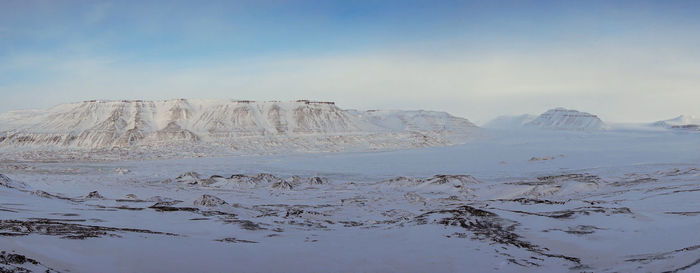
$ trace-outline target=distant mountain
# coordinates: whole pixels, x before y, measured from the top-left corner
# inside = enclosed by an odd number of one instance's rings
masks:
[[[584,112],[562,108],[561,107],[549,110],[528,123],[524,124],[525,127],[536,128],[562,130],[601,130],[606,128],[605,123],[595,115]]]
[[[692,130],[700,130],[700,118],[696,118],[695,116],[682,115],[675,118],[671,119],[654,122],[652,126],[667,128],[671,129]]]
[[[219,151],[226,150],[235,152],[268,153],[287,151],[330,151],[347,150],[392,149],[447,145],[467,142],[479,128],[467,120],[441,112],[425,111],[362,111],[341,109],[332,102],[317,102],[305,100],[285,102],[271,101],[264,102],[227,100],[178,99],[161,101],[89,101],[61,105],[45,110],[13,111],[0,115],[0,147],[52,147],[65,148],[153,150],[157,153],[160,150],[187,149],[191,147],[202,147]]]
[[[559,107],[560,108],[551,109],[538,116],[527,114],[516,116],[501,116],[494,119],[483,125],[484,128],[505,129],[524,129],[522,128],[537,129],[568,130],[598,130],[605,129],[607,126],[595,115],[588,113],[571,110]]]
[[[486,128],[505,129],[521,128],[526,124],[537,118],[537,116],[528,114],[516,116],[500,116],[490,121],[482,126],[482,127]]]

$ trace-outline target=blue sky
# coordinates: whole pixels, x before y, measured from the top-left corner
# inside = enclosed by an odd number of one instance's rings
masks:
[[[539,113],[557,105],[593,112],[611,120],[640,121],[667,118],[682,114],[700,115],[700,25],[700,2],[694,1],[201,1],[16,1],[0,0],[0,111],[45,107],[61,103],[93,99],[229,98],[261,100],[289,100],[302,98],[334,100],[346,108],[387,108],[443,110],[478,121],[484,121],[501,114]]]

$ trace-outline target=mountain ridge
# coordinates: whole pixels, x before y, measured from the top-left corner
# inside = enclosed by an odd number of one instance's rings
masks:
[[[257,145],[267,152],[278,150],[345,150],[346,146],[352,146],[358,149],[407,148],[437,146],[465,143],[479,128],[466,119],[441,112],[418,110],[414,111],[376,110],[365,111],[341,109],[332,102],[303,100],[291,101],[268,101],[189,99],[175,99],[156,101],[134,100],[108,101],[94,100],[59,105],[43,110],[20,110],[0,114],[0,147],[54,147],[100,149],[125,148],[144,146],[150,148],[177,143],[227,147],[234,151],[245,150],[254,151]],[[317,141],[324,142],[313,148]]]

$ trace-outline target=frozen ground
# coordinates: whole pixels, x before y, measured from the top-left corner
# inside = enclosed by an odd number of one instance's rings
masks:
[[[463,145],[388,152],[279,155],[139,161],[38,163],[4,160],[0,168],[0,222],[0,270],[23,270],[71,272],[414,272],[698,272],[700,264],[700,133],[617,126],[615,130],[590,132],[539,131],[489,131],[485,137]]]

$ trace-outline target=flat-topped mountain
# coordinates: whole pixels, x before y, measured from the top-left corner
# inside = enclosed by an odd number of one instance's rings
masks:
[[[589,113],[572,110],[559,107],[549,110],[538,116],[526,114],[517,116],[501,116],[494,119],[483,125],[485,128],[504,129],[521,129],[525,128],[534,129],[569,130],[578,131],[599,130],[607,128],[606,124],[599,118],[595,115]]]
[[[176,144],[225,147],[234,151],[247,151],[256,152],[344,150],[351,147],[362,150],[368,149],[403,148],[446,145],[466,142],[478,128],[466,119],[453,116],[443,112],[423,111],[362,111],[341,109],[332,102],[320,102],[304,100],[284,102],[274,101],[211,100],[197,99],[177,99],[161,101],[89,101],[59,105],[49,109],[13,111],[0,115],[0,147],[59,147],[101,149],[142,147],[167,149]]]
[[[605,129],[606,127],[605,123],[595,115],[589,113],[572,110],[559,107],[560,108],[551,109],[540,115],[532,121],[524,124],[524,127],[563,130],[598,130]]]

